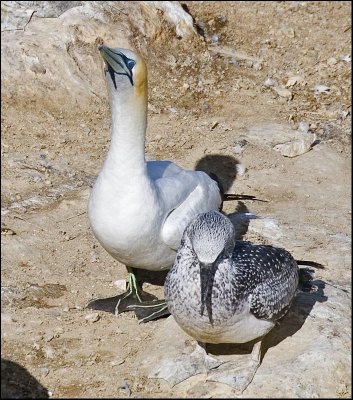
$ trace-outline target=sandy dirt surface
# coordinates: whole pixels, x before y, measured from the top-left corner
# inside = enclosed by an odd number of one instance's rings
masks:
[[[228,202],[224,210],[229,213],[246,210],[273,221],[273,232],[252,220],[243,238],[257,242],[283,246],[297,258],[323,263],[326,269],[317,271],[316,277],[327,283],[350,290],[351,180],[351,64],[350,60],[351,10],[349,2],[294,2],[184,2],[205,40],[181,40],[171,35],[146,43],[149,74],[149,122],[146,140],[146,152],[150,158],[171,159],[186,168],[200,168],[217,172],[229,193],[253,195],[261,201]],[[2,357],[21,365],[55,397],[186,397],[196,395],[188,381],[172,387],[163,380],[150,379],[137,365],[150,356],[145,352],[164,320],[139,325],[132,312],[117,316],[84,310],[85,303],[93,297],[115,295],[118,290],[113,282],[126,278],[126,268],[110,257],[94,238],[87,218],[86,209],[90,188],[104,160],[110,137],[110,112],[103,78],[97,72],[100,95],[84,109],[49,102],[21,99],[4,91],[2,111]],[[310,151],[293,158],[285,157],[273,149],[275,145],[289,141],[291,136],[305,132],[316,133],[316,141]],[[350,397],[350,388],[341,385],[339,390],[332,386],[331,397]],[[164,294],[161,287],[149,284],[146,289],[161,298]],[[223,396],[235,396],[231,389],[215,383]],[[251,385],[243,395],[251,396]],[[265,355],[261,368],[267,368]]]

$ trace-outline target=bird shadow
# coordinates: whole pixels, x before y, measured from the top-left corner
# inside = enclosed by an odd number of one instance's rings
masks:
[[[299,331],[309,316],[316,302],[322,303],[327,301],[328,297],[323,293],[326,285],[324,281],[320,280],[315,280],[311,282],[312,290],[299,291],[293,300],[292,304],[287,314],[283,317],[279,321],[273,330],[269,332],[269,334],[265,336],[263,343],[263,352],[262,357],[264,356],[268,349],[275,346],[288,337],[293,335],[298,331]]]
[[[251,213],[246,205],[242,201],[238,201],[234,212],[228,213],[223,212],[230,220],[233,224],[235,235],[235,240],[242,240],[245,234],[247,233],[251,219],[256,219],[257,217],[256,215]]]
[[[16,399],[36,399],[34,398],[42,399],[49,398],[48,390],[37,381],[26,369],[15,362],[2,358],[1,359],[1,398]]]
[[[267,202],[267,200],[259,199],[254,195],[230,193],[228,192],[236,178],[238,173],[237,165],[241,164],[234,156],[215,154],[207,155],[200,159],[195,165],[195,171],[202,171],[208,174],[212,179],[216,181],[219,187],[222,198],[222,203],[220,207],[221,212],[223,208],[223,204],[225,201],[244,200],[250,200],[254,201]]]
[[[148,283],[157,286],[164,286],[164,283],[169,270],[155,271],[152,272],[148,270],[139,269],[135,269],[134,273],[140,285],[144,283]]]
[[[237,177],[237,165],[240,163],[235,157],[221,154],[210,154],[212,155],[207,155],[198,160],[195,165],[195,170],[202,171],[213,177],[215,176],[220,186],[223,193],[227,193],[232,186]],[[230,219],[234,226],[236,239],[241,240],[246,233],[251,219],[257,218],[251,213],[243,201],[240,201],[242,195],[236,195],[239,199],[233,199],[238,201],[234,212],[228,213],[223,212]],[[255,196],[248,196],[249,200],[265,201],[257,199]]]
[[[217,176],[223,189],[225,194],[230,189],[237,176],[237,165],[241,163],[233,156],[218,154],[210,154],[212,155],[207,155],[198,160],[195,165],[195,170],[205,172],[209,175],[213,174]]]
[[[310,314],[316,302],[326,302],[328,298],[324,293],[325,282],[321,280],[315,280],[311,282],[311,290],[305,291],[299,291],[294,298],[290,308],[286,315],[280,319],[272,330],[263,338],[261,354],[261,362],[269,349],[277,345],[288,337],[293,335],[300,330],[303,325]],[[214,355],[231,355],[250,354],[254,344],[258,339],[246,343],[238,344],[207,344],[207,351]]]

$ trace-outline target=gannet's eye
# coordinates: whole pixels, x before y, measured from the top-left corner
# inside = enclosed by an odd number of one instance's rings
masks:
[[[129,68],[131,71],[134,66],[135,66],[136,62],[134,60],[130,59],[128,59],[126,63],[128,68]]]

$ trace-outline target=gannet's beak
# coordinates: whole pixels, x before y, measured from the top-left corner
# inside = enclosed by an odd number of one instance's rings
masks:
[[[214,277],[219,263],[212,263],[208,264],[200,262],[200,272],[201,294],[201,316],[203,315],[205,306],[206,306],[207,313],[209,318],[210,324],[213,325],[212,308],[212,293]]]
[[[102,44],[99,48],[100,53],[106,64],[107,68],[106,72],[109,72],[115,85],[115,80],[112,74],[122,74],[128,76],[131,83],[133,85],[132,69],[135,64],[135,62],[127,57],[119,51],[115,49],[110,48]]]

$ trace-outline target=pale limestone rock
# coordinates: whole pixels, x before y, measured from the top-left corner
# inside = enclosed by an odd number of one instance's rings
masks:
[[[248,388],[238,397],[246,398],[259,397],[294,398],[298,397],[319,398],[349,397],[351,391],[350,312],[350,296],[346,288],[340,289],[326,284],[321,279],[314,279],[314,284],[318,287],[316,292],[300,292],[295,299],[289,312],[279,324],[265,338],[262,349],[264,356],[261,364]],[[162,323],[154,337],[146,346],[145,353],[149,355],[139,366],[153,380],[162,367],[167,368],[162,374],[167,379],[173,374],[179,373],[182,378],[191,365],[185,363],[185,372],[180,364],[177,369],[171,361],[175,358],[181,359],[193,351],[196,342],[180,329],[172,316]],[[181,382],[173,387],[173,396],[184,396],[190,393],[198,393],[205,384],[206,373],[194,365],[196,375]],[[207,385],[208,397],[234,397],[235,391],[229,386],[213,382]],[[222,347],[216,356],[216,346],[213,344],[211,356],[227,360],[241,359],[242,355],[233,348],[231,352],[225,352],[226,345],[216,345]]]
[[[182,38],[197,37],[192,18],[181,6],[179,2],[165,2],[63,1],[9,2],[1,2],[2,18],[2,44],[1,48],[2,64],[2,92],[3,100],[10,98],[20,106],[22,102],[35,102],[39,107],[43,104],[54,109],[85,110],[89,105],[106,98],[106,93],[102,70],[103,64],[98,51],[98,45],[104,42],[107,46],[136,49],[135,44],[139,46],[137,50],[143,53],[147,51],[145,37],[152,39],[163,36],[166,24],[174,26],[176,35]]]

